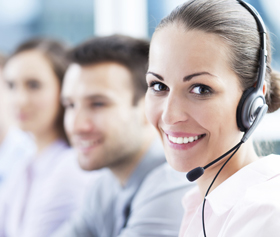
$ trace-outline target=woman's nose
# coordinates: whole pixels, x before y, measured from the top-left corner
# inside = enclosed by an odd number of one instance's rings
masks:
[[[11,94],[11,99],[14,105],[19,107],[23,107],[28,106],[29,100],[29,96],[27,92],[23,89],[22,88],[18,88],[16,92],[12,95]]]
[[[168,125],[172,125],[177,123],[179,122],[183,122],[187,121],[189,116],[188,115],[187,109],[185,105],[186,105],[186,101],[185,101],[177,95],[172,94],[170,93],[165,102],[164,109],[163,107],[162,120],[163,122]]]

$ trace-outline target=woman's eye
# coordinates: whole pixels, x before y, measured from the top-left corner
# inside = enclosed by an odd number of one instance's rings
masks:
[[[149,86],[150,87],[156,92],[165,91],[169,90],[168,89],[168,87],[162,83],[158,82],[151,82]]]
[[[40,82],[36,81],[29,81],[27,84],[30,89],[39,89],[41,85]]]
[[[105,103],[103,102],[94,102],[90,104],[92,108],[100,107],[104,107],[105,105]]]
[[[212,93],[212,92],[211,88],[205,85],[196,85],[192,88],[191,93],[193,93],[199,95],[208,95]]]
[[[7,88],[11,90],[15,88],[15,83],[8,81],[6,81],[6,84]]]
[[[66,109],[70,109],[74,108],[74,104],[72,103],[63,103],[63,107]]]

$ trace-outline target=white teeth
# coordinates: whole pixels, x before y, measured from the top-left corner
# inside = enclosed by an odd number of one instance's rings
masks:
[[[189,137],[173,137],[169,135],[168,136],[169,140],[174,143],[179,144],[183,144],[184,142],[184,144],[193,142],[194,141],[198,140],[199,136]]]
[[[177,139],[177,143],[180,144],[184,143],[183,142],[183,138],[182,137],[178,137]]]
[[[86,148],[89,147],[95,143],[92,141],[80,141],[80,145],[82,148]]]

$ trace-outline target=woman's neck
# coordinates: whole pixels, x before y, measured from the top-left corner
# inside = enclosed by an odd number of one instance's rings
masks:
[[[211,188],[208,194],[227,179],[242,168],[258,159],[258,157],[254,150],[252,141],[248,140],[247,142],[243,144],[240,148],[227,164],[224,167],[218,176]],[[214,178],[224,163],[229,158],[231,154],[230,155],[226,157],[212,167],[209,167],[205,172],[203,176],[197,180],[197,183],[199,187],[201,194],[201,195],[203,199],[207,191]]]
[[[37,154],[41,153],[43,150],[60,137],[57,131],[56,130],[52,130],[47,132],[33,133],[34,136],[37,149]]]

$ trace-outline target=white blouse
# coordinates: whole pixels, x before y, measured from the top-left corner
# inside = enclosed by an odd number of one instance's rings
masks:
[[[58,140],[51,145],[37,157],[33,156],[26,164],[12,182],[7,186],[4,194],[0,199],[0,237],[48,237],[70,217],[72,213],[78,209],[84,197],[84,194],[89,184],[93,182],[99,176],[99,172],[90,172],[82,171],[78,165],[75,153],[72,149],[67,146],[65,142]]]
[[[207,197],[205,208],[205,226],[207,237],[280,237],[280,156],[274,155],[270,155],[248,165],[237,172],[212,191]],[[179,237],[203,237],[202,220],[202,198],[197,187],[193,190],[186,194],[183,200],[183,205],[185,210],[185,214],[182,223]]]
[[[13,176],[24,164],[31,156],[36,151],[36,147],[30,134],[28,134],[15,127],[10,128],[7,134],[4,139],[0,145],[0,197],[2,192],[1,191],[4,186],[9,180],[10,176]]]

